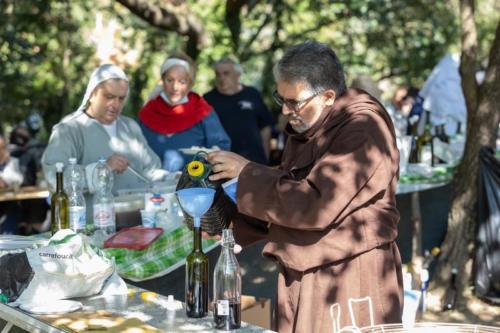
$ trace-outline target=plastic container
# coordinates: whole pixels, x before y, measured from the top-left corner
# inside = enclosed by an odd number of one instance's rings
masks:
[[[104,242],[104,248],[124,248],[136,250],[141,250],[145,249],[151,245],[163,232],[163,228],[137,227],[133,227],[131,228],[125,228],[121,230]]]

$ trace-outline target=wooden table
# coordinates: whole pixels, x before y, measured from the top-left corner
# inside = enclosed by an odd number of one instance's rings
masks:
[[[11,190],[3,192],[0,192],[0,202],[11,201],[27,200],[32,199],[44,199],[48,197],[50,193],[48,189],[32,186],[28,186],[26,187],[22,187],[15,191]]]

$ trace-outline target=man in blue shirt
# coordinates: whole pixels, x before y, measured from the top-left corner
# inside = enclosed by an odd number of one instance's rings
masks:
[[[263,164],[267,164],[269,155],[269,143],[271,135],[271,126],[273,123],[273,118],[270,112],[264,103],[258,90],[253,87],[242,85],[240,79],[242,72],[241,67],[237,62],[230,58],[225,58],[215,63],[214,67],[215,75],[215,88],[204,95],[204,97],[214,108],[219,117],[224,128],[231,139],[231,151],[235,152],[243,156],[252,161]]]

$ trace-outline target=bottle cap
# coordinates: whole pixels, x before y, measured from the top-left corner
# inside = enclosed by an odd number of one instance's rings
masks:
[[[56,166],[56,171],[58,172],[62,172],[64,167],[64,164],[61,162],[57,162],[55,166]]]
[[[75,157],[71,157],[69,159],[68,158],[69,164],[74,165],[77,163],[77,159]]]
[[[187,170],[188,174],[193,177],[198,177],[204,174],[205,170],[203,163],[199,161],[192,161],[188,163]]]

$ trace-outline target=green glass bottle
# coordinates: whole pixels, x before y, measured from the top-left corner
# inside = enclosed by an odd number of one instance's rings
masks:
[[[207,255],[203,253],[201,239],[201,228],[195,226],[193,229],[193,251],[187,256],[186,261],[185,297],[186,309],[187,316],[193,318],[198,318],[205,317],[208,313],[208,285],[209,261]]]
[[[69,200],[67,195],[63,189],[63,170],[64,166],[63,163],[58,162],[56,165],[56,192],[52,194],[51,201],[51,230],[53,235],[58,231],[62,229],[69,229]]]
[[[446,133],[444,124],[440,124],[435,127],[435,136],[440,140],[445,143],[449,143],[450,142],[449,137]]]
[[[417,142],[418,162],[421,163],[427,164],[434,167],[434,157],[433,140],[433,136],[431,132],[432,126],[430,119],[430,112],[425,110],[426,120],[425,118],[424,130],[422,134],[418,137]]]
[[[418,140],[418,127],[419,121],[417,120],[413,122],[412,123],[410,118],[410,134],[412,137],[411,148],[409,156],[409,163],[418,163],[417,138]]]

